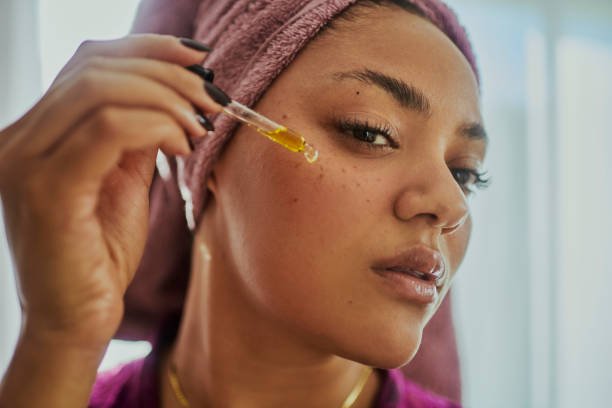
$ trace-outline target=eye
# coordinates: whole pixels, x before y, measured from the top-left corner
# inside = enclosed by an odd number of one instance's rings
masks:
[[[391,128],[387,125],[383,125],[371,124],[367,121],[363,122],[354,118],[349,120],[344,119],[338,120],[337,127],[344,134],[350,136],[355,140],[368,148],[375,149],[383,149],[388,148],[395,149],[399,147],[398,143],[391,137]]]
[[[372,130],[364,128],[365,129],[356,129],[352,130],[355,138],[374,145],[388,145],[388,140],[386,136],[382,134]]]
[[[466,194],[470,194],[474,193],[476,189],[482,190],[487,188],[490,184],[490,178],[488,177],[486,172],[480,172],[477,170],[469,168],[452,168],[451,172],[454,178],[459,185]]]

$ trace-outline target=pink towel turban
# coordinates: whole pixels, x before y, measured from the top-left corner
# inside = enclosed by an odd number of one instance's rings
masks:
[[[302,49],[327,23],[358,0],[142,0],[132,32],[151,32],[193,38],[214,47],[204,64],[214,70],[216,84],[234,99],[248,106],[253,106],[274,80]],[[192,235],[187,227],[185,202],[181,198],[176,180],[176,162],[171,160],[173,180],[165,182],[156,174],[150,193],[151,213],[148,238],[142,260],[135,277],[126,294],[126,306],[124,319],[116,337],[126,339],[152,339],[164,321],[179,319],[189,276]],[[458,360],[448,297],[425,331],[423,345],[417,356],[407,369],[433,389],[459,400]],[[215,128],[214,135],[197,143],[195,152],[186,160],[184,171],[185,181],[191,192],[193,200],[193,213],[187,207],[187,215],[197,222],[206,201],[205,179],[212,165],[237,127],[237,122],[225,115],[218,115],[213,121]],[[462,52],[478,77],[473,53],[465,32],[450,9],[439,0],[409,0],[428,19],[447,35]]]

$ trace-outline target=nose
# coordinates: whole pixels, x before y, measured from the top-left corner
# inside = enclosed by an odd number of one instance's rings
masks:
[[[431,227],[440,230],[442,234],[449,234],[460,228],[467,221],[469,214],[469,208],[466,196],[455,180],[450,170],[445,164],[436,166],[430,165],[413,168],[404,180],[403,186],[396,196],[394,203],[394,213],[397,218],[403,221],[408,221],[418,218],[424,218]]]

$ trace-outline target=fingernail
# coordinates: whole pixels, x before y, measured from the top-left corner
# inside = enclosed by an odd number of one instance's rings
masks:
[[[214,101],[223,106],[227,106],[231,102],[231,98],[215,85],[211,82],[205,81],[204,86],[206,91]]]
[[[186,67],[186,69],[196,74],[202,78],[203,80],[211,82],[214,80],[214,74],[213,70],[203,67],[200,65],[197,64]]]
[[[206,130],[210,131],[214,131],[215,129],[213,123],[205,116],[201,114],[197,114],[196,117],[201,126],[202,125]]]
[[[181,44],[189,48],[204,52],[209,52],[213,49],[211,47],[207,45],[192,39],[184,37],[180,39]]]
[[[204,68],[204,72],[203,74],[205,81],[211,82],[211,84],[214,80],[214,72],[213,70],[208,68]]]

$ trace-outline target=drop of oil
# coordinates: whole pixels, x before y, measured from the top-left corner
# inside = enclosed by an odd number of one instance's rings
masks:
[[[306,159],[309,163],[313,163],[318,159],[319,153],[317,149],[316,149],[311,145],[307,143],[306,142],[304,149],[304,155]]]

